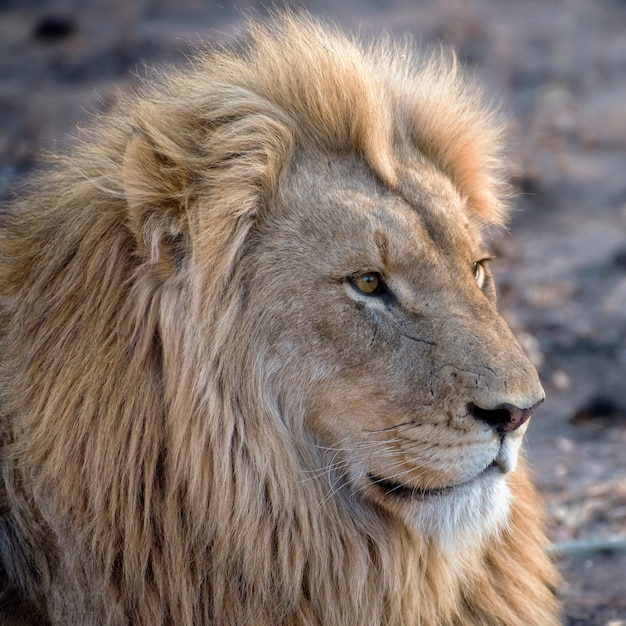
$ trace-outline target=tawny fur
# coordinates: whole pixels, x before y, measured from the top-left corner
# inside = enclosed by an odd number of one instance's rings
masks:
[[[310,340],[310,364],[284,338],[273,343],[272,318],[298,306],[289,290],[277,297],[287,265],[263,265],[256,256],[285,197],[287,188],[297,163],[349,160],[384,197],[413,197],[409,178],[427,194],[430,179],[469,208],[470,222],[503,224],[505,186],[499,163],[499,126],[476,90],[466,85],[454,60],[442,54],[421,61],[409,46],[381,45],[366,47],[302,17],[289,16],[265,26],[252,25],[236,50],[201,53],[187,70],[167,74],[96,123],[92,133],[41,177],[35,190],[5,212],[0,233],[1,410],[0,554],[1,612],[18,623],[229,625],[547,625],[559,623],[553,593],[558,578],[544,551],[543,521],[523,463],[505,479],[512,494],[507,524],[465,538],[454,549],[333,479],[332,470],[320,465],[324,428],[306,412],[323,405],[310,380],[324,380],[329,403],[341,401],[342,387],[334,388],[320,343]],[[254,293],[259,280],[271,286],[264,304]],[[302,214],[315,215],[317,199],[314,190]],[[307,321],[307,302],[288,319]],[[329,241],[340,237],[327,224]]]

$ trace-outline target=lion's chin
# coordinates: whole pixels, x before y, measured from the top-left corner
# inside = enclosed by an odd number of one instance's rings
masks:
[[[406,525],[419,531],[426,540],[436,540],[445,551],[455,551],[466,539],[471,538],[472,543],[477,547],[501,531],[508,521],[511,494],[505,476],[506,471],[496,460],[473,478],[461,483],[434,489],[421,489],[413,486],[401,485],[373,475],[368,475],[371,496],[381,506],[400,518]]]

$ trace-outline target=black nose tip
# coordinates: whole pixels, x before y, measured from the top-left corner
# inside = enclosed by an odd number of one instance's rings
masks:
[[[531,416],[536,407],[544,400],[542,400],[531,407],[522,409],[509,403],[504,403],[499,405],[493,409],[484,409],[473,403],[468,404],[468,412],[476,419],[484,422],[491,426],[495,431],[501,434],[505,434],[514,431],[523,425]]]

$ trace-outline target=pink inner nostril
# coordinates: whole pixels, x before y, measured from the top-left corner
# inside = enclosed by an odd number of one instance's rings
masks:
[[[509,403],[504,403],[493,409],[485,409],[471,402],[468,406],[468,412],[476,419],[484,422],[490,425],[496,431],[503,434],[511,432],[522,426],[531,416],[535,406],[525,409],[521,409]]]

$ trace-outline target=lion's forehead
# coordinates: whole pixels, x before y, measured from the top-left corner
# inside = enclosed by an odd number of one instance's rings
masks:
[[[318,260],[346,265],[345,271],[372,270],[397,270],[400,274],[418,268],[425,263],[431,264],[436,256],[468,261],[482,245],[481,233],[471,222],[464,202],[444,174],[427,169],[405,170],[398,186],[391,189],[381,184],[364,165],[345,160],[328,158],[324,163],[300,169],[299,174],[306,183],[300,186],[296,175],[282,202],[288,209],[280,217],[297,226],[289,228],[290,237],[295,232],[299,243],[310,246],[312,254],[323,255]]]

